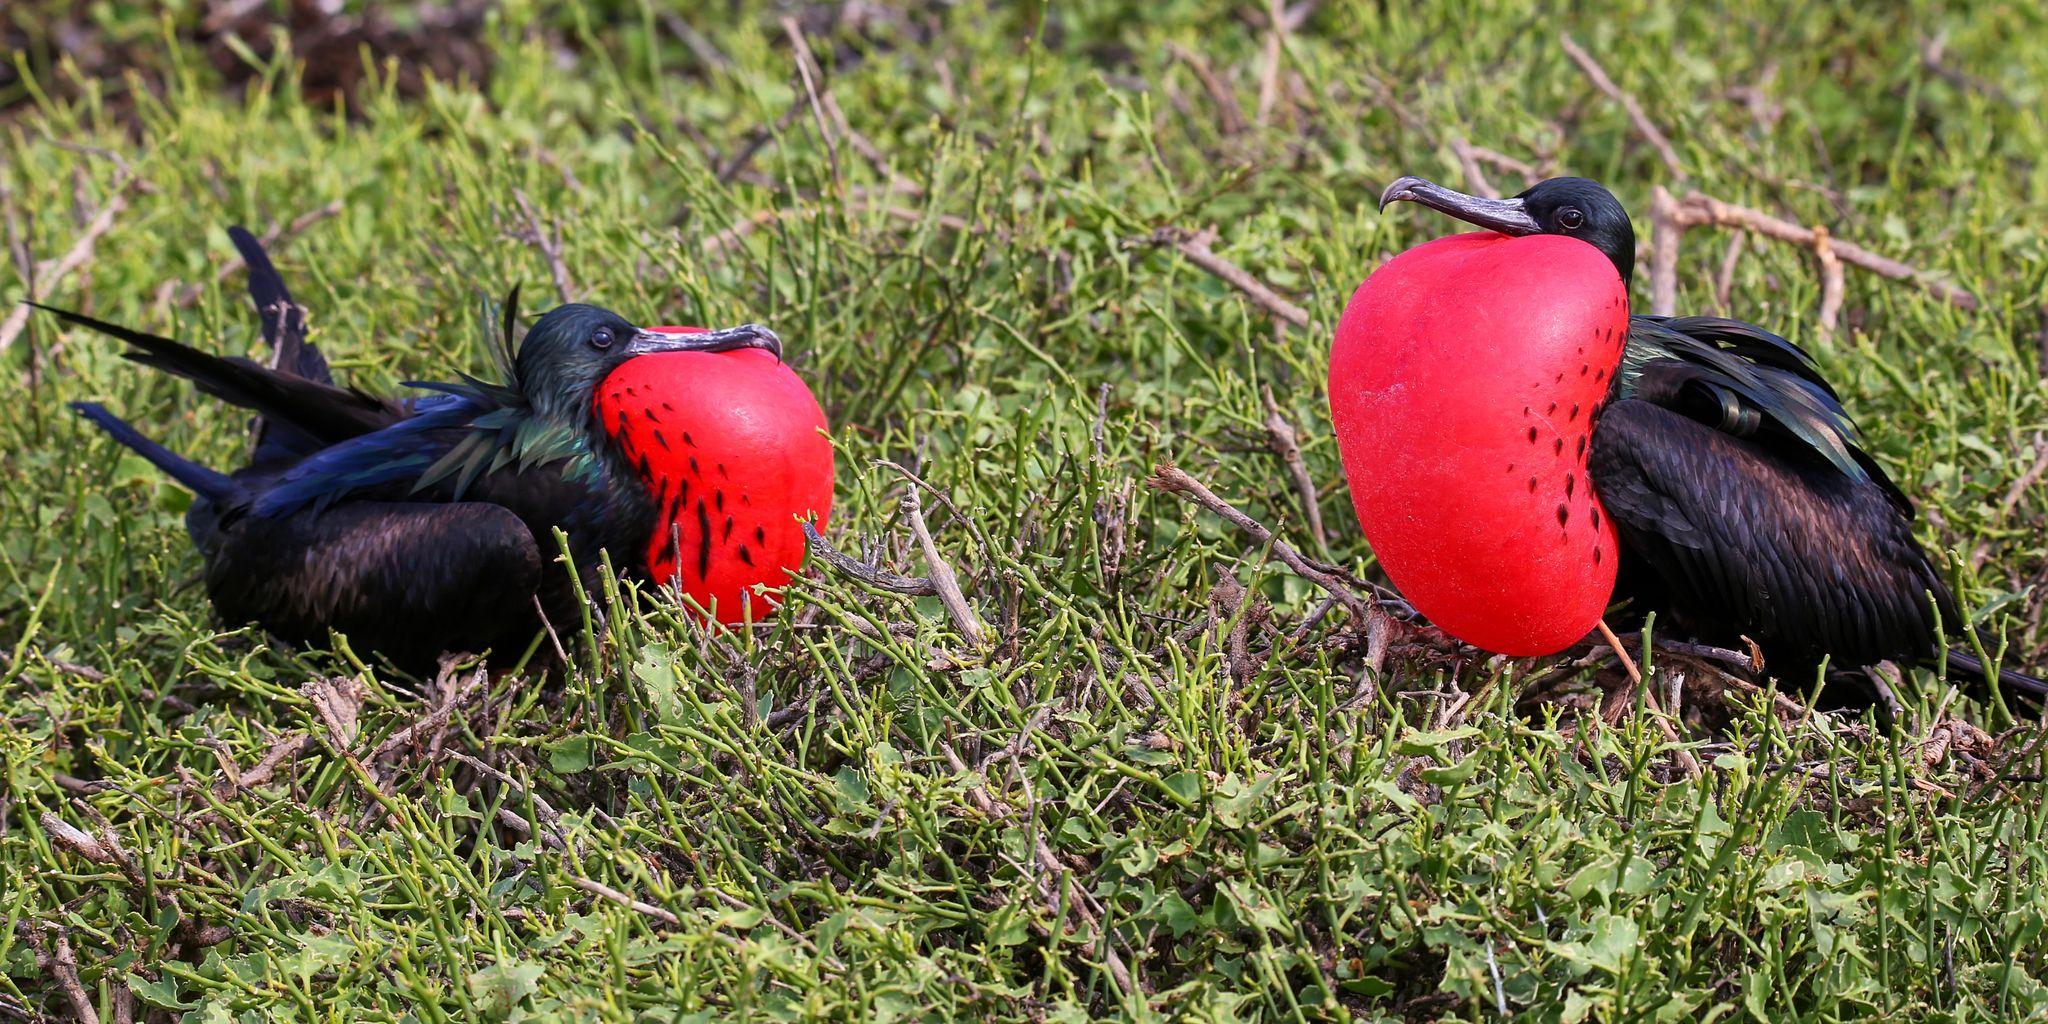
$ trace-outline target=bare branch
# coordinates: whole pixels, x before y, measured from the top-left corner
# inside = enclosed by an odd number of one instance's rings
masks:
[[[1218,496],[1203,484],[1179,468],[1170,464],[1160,464],[1146,483],[1153,489],[1181,496],[1221,517],[1252,537],[1257,544],[1270,545],[1272,556],[1297,574],[1320,587],[1337,599],[1362,626],[1371,622],[1371,609],[1369,603],[1327,567],[1311,561],[1263,525]]]
[[[574,887],[671,926],[679,926],[681,922],[679,917],[672,912],[660,907],[640,901],[621,891],[599,882],[586,878],[572,877],[568,880]]]
[[[805,520],[802,525],[810,551],[839,573],[865,585],[889,592],[910,596],[936,596],[939,592],[936,583],[930,577],[908,577],[888,571],[851,557],[831,546],[818,532],[813,521]]]
[[[1228,86],[1218,78],[1207,59],[1175,43],[1168,42],[1167,52],[1190,68],[1209,96],[1212,104],[1216,107],[1219,131],[1226,136],[1239,134],[1246,129],[1243,114],[1235,97]]]
[[[1649,116],[1636,98],[1619,87],[1596,60],[1568,34],[1561,34],[1559,38],[1561,47],[1586,75],[1597,89],[1622,105],[1636,131],[1649,142],[1672,173],[1681,180],[1688,176],[1672,144]]]
[[[564,303],[571,301],[573,290],[570,277],[561,254],[559,236],[551,235],[545,228],[538,214],[523,190],[514,188],[513,195],[529,226],[530,240],[542,254],[547,262],[560,299]]]
[[[1453,136],[1447,142],[1460,162],[1467,190],[1474,194],[1485,198],[1498,199],[1501,193],[1490,184],[1479,164],[1478,155],[1474,148],[1462,137]]]
[[[1845,286],[1842,264],[1835,254],[1828,232],[1824,227],[1815,227],[1813,231],[1814,239],[1813,248],[1820,265],[1822,285],[1818,322],[1820,336],[1824,339],[1830,338],[1835,334],[1839,313],[1843,302]]]
[[[131,173],[123,172],[118,174],[109,196],[69,249],[58,259],[36,267],[31,284],[33,297],[47,297],[52,287],[91,261],[97,241],[112,227],[115,220],[127,207],[126,192],[138,180]],[[0,352],[4,352],[25,328],[33,307],[17,303],[0,324]]]
[[[979,619],[967,602],[960,588],[956,574],[939,552],[925,522],[917,487],[911,486],[906,489],[901,505],[909,520],[913,533],[923,552],[937,595],[963,636],[972,647],[979,648],[985,644],[985,631]]]
[[[1620,639],[1602,618],[1597,625],[1598,631],[1620,661],[1630,680],[1627,693],[1631,694],[1641,689],[1650,708],[1651,717],[1672,747],[1674,759],[1686,772],[1690,778],[1699,779],[1703,772],[1696,758],[1686,749],[1673,724],[1659,705],[1654,688],[1644,688],[1642,675],[1635,661],[1624,648]],[[1610,709],[1610,721],[1615,716]]]
[[[800,77],[811,107],[814,119],[827,147],[829,162],[835,184],[843,187],[838,151],[838,135],[842,136],[888,180],[896,177],[874,144],[852,130],[843,113],[829,92],[820,88],[823,72],[808,44],[802,29],[793,17],[783,16],[780,23],[793,48]]]
[[[1192,263],[1229,284],[1267,312],[1296,327],[1307,327],[1312,322],[1309,313],[1303,308],[1288,300],[1241,268],[1214,253],[1210,247],[1215,237],[1213,228],[1191,233],[1176,226],[1157,229],[1148,239],[1151,245],[1173,247]]]
[[[1262,392],[1268,413],[1265,423],[1269,445],[1286,467],[1302,504],[1310,534],[1319,555],[1328,559],[1329,549],[1320,507],[1318,490],[1302,456],[1297,432],[1285,416],[1268,386]]]

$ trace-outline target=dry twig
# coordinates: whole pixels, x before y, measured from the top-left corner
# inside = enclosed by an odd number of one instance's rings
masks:
[[[559,235],[551,235],[544,227],[540,217],[523,190],[514,188],[513,195],[528,224],[530,240],[542,254],[547,262],[560,299],[564,303],[571,301],[573,292],[570,276],[562,257]]]
[[[1836,257],[1827,229],[1818,226],[1813,229],[1814,239],[1813,248],[1821,270],[1822,289],[1818,317],[1819,334],[1824,339],[1831,338],[1835,332],[1844,294],[1845,284],[1841,261]]]
[[[1812,249],[1822,261],[1824,278],[1830,272],[1827,261],[1856,266],[1888,278],[1913,283],[1931,294],[1963,309],[1977,309],[1978,302],[1971,292],[1939,280],[1914,267],[1828,235],[1825,228],[1808,228],[1756,210],[1732,204],[1695,192],[1678,199],[1660,185],[1653,190],[1651,212],[1654,233],[1651,242],[1651,276],[1652,312],[1663,316],[1675,312],[1677,260],[1680,238],[1685,230],[1699,226],[1734,227],[1767,237]],[[1823,296],[1824,308],[1828,291],[1824,280]]]
[[[126,193],[139,179],[129,172],[118,173],[107,199],[68,250],[55,260],[39,264],[35,267],[31,280],[27,281],[31,297],[47,297],[51,287],[81,268],[92,258],[96,244],[127,206]],[[32,307],[17,302],[0,326],[0,352],[4,352],[26,327]]]
[[[879,568],[845,554],[833,547],[818,533],[814,521],[806,520],[802,524],[810,551],[839,573],[865,585],[889,592],[910,596],[936,596],[939,592],[936,583],[929,577],[908,577]]]
[[[1620,661],[1630,680],[1630,685],[1626,693],[1631,696],[1639,690],[1644,693],[1652,718],[1669,743],[1673,744],[1673,757],[1690,778],[1697,779],[1702,776],[1702,770],[1696,758],[1685,747],[1673,723],[1658,703],[1654,688],[1644,688],[1642,675],[1634,659],[1627,653],[1620,640],[1603,619],[1598,622],[1598,631]],[[1610,723],[1617,715],[1615,711],[1609,710]],[[1617,701],[1618,705],[1625,706],[1625,701]]]
[[[1597,89],[1622,105],[1635,129],[1658,153],[1663,162],[1678,179],[1685,179],[1687,175],[1671,142],[1657,126],[1634,96],[1622,90],[1608,75],[1598,62],[1568,34],[1560,34],[1560,44],[1567,54],[1587,76]]]
[[[1220,132],[1226,136],[1240,134],[1246,127],[1242,112],[1235,97],[1227,85],[1219,79],[1207,59],[1175,43],[1167,43],[1168,53],[1189,67],[1195,75],[1216,108]]]
[[[1296,327],[1308,327],[1311,322],[1310,314],[1302,307],[1288,300],[1241,268],[1214,253],[1210,246],[1216,236],[1213,228],[1193,233],[1175,226],[1156,230],[1148,239],[1150,245],[1173,247],[1192,263],[1229,284],[1270,314]]]
[[[1477,150],[1461,137],[1452,136],[1447,142],[1460,162],[1467,190],[1473,194],[1486,198],[1495,199],[1500,198],[1500,192],[1490,184],[1480,166]]]
[[[1303,506],[1307,525],[1319,555],[1326,559],[1330,555],[1320,507],[1318,490],[1302,456],[1297,431],[1285,417],[1270,388],[1266,387],[1262,391],[1268,414],[1265,422],[1270,447],[1286,467]]]
[[[930,579],[939,598],[962,635],[972,647],[981,648],[985,642],[985,632],[979,618],[968,604],[960,588],[957,576],[938,550],[925,521],[917,487],[911,486],[906,488],[901,507],[907,516],[914,535],[919,544],[931,575]]]
[[[615,888],[587,878],[572,877],[568,880],[576,888],[672,926],[678,926],[682,923],[677,915],[663,908],[641,901]]]
[[[1323,565],[1308,559],[1262,524],[1218,496],[1198,480],[1172,464],[1160,464],[1146,483],[1152,489],[1178,495],[1218,515],[1252,537],[1257,544],[1270,546],[1271,557],[1330,594],[1370,633],[1374,628],[1387,628],[1386,617],[1338,576],[1334,567]]]

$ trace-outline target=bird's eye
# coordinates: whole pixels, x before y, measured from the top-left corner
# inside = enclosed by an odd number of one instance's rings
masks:
[[[614,343],[614,333],[609,326],[599,326],[592,334],[589,341],[592,346],[600,350],[609,348]]]
[[[1557,221],[1565,230],[1574,230],[1581,226],[1584,220],[1582,212],[1578,208],[1566,207],[1559,211],[1557,215]]]

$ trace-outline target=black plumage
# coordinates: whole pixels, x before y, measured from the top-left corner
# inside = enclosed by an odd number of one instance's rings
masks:
[[[1619,594],[1696,638],[1727,644],[1755,640],[1778,675],[1806,682],[1821,663],[1847,670],[1889,661],[1946,666],[1964,683],[1985,684],[1985,667],[1972,655],[1939,642],[1964,643],[1970,626],[1914,534],[1912,504],[1863,447],[1855,425],[1817,366],[1799,346],[1753,324],[1727,318],[1632,316],[1621,366],[1593,432],[1588,474],[1623,543]],[[1413,200],[1495,231],[1517,235],[1548,233],[1581,238],[1607,255],[1625,282],[1632,280],[1636,242],[1626,211],[1605,188],[1585,178],[1548,179],[1507,201],[1472,198],[1413,178],[1395,182],[1382,201]],[[1998,673],[2003,690],[2038,703],[2048,694],[2048,683],[2014,670]]]
[[[205,561],[203,580],[218,611],[230,623],[254,622],[289,644],[320,644],[335,630],[348,636],[354,648],[414,674],[430,670],[443,651],[518,653],[537,637],[543,621],[566,622],[576,616],[574,578],[556,564],[556,529],[565,533],[572,566],[588,576],[604,550],[638,550],[652,533],[658,510],[609,435],[594,422],[590,397],[600,379],[625,360],[646,352],[764,347],[780,352],[773,334],[755,326],[684,336],[642,331],[608,310],[578,305],[561,306],[539,319],[513,354],[511,303],[503,320],[503,383],[422,384],[423,396],[402,400],[379,398],[333,384],[325,359],[306,337],[304,316],[255,238],[236,227],[229,230],[249,269],[249,289],[273,353],[272,365],[203,353],[175,341],[58,309],[55,316],[128,342],[130,360],[191,380],[203,392],[257,413],[251,460],[229,475],[201,466],[164,449],[95,403],[74,403],[76,411],[195,492],[186,528]]]

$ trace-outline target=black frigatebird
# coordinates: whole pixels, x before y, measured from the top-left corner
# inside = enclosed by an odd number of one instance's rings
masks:
[[[247,465],[227,475],[180,457],[93,402],[73,403],[79,413],[194,492],[186,529],[203,557],[206,591],[226,622],[255,622],[288,644],[321,644],[334,631],[405,672],[424,672],[445,652],[518,653],[537,636],[543,620],[565,624],[576,614],[570,573],[551,569],[561,528],[574,566],[586,578],[609,550],[625,573],[673,584],[729,622],[773,599],[752,589],[782,585],[803,556],[800,516],[824,516],[831,502],[832,456],[822,413],[804,384],[783,364],[777,335],[756,324],[709,332],[691,328],[644,329],[597,305],[567,304],[541,315],[512,351],[516,289],[504,309],[497,381],[415,384],[424,394],[397,401],[334,385],[322,353],[306,338],[306,320],[256,238],[233,227],[273,362],[209,355],[175,341],[61,309],[42,309],[130,344],[128,359],[193,381],[203,392],[256,413],[254,451]]]
[[[1391,260],[1359,289],[1337,332],[1330,395],[1356,506],[1374,547],[1397,584],[1423,592],[1473,643],[1521,655],[1558,649],[1586,634],[1618,592],[1693,637],[1732,646],[1752,638],[1781,677],[1890,661],[1946,666],[1967,682],[1984,682],[1982,661],[1937,639],[1961,639],[1971,627],[1913,533],[1914,506],[1867,451],[1836,392],[1802,348],[1760,326],[1722,317],[1628,315],[1627,294],[1637,253],[1627,211],[1605,187],[1585,178],[1552,178],[1506,200],[1469,196],[1413,176],[1386,188],[1379,203],[1416,202],[1487,230],[1426,243]],[[1999,672],[2002,689],[2041,701],[2048,684],[2014,670]],[[1464,497],[1413,494],[1437,484]]]

